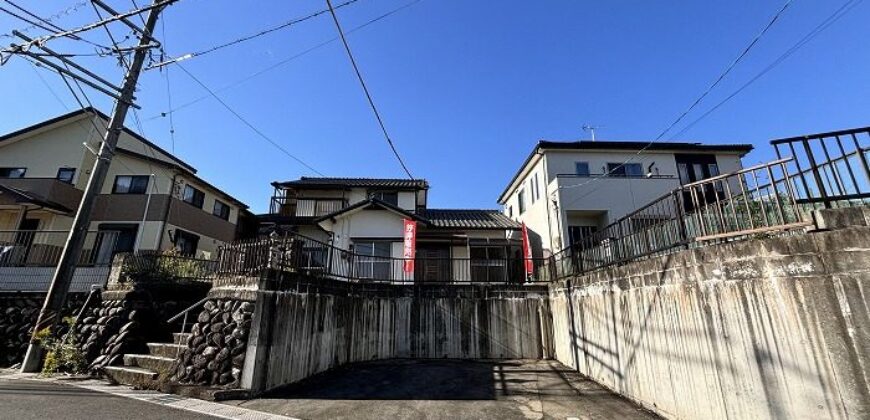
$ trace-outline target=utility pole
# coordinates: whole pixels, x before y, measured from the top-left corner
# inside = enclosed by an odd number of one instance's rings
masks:
[[[66,301],[68,290],[82,250],[84,240],[88,230],[95,201],[102,189],[115,149],[119,136],[122,131],[128,110],[132,103],[138,79],[152,41],[152,36],[159,15],[164,6],[159,6],[149,10],[144,29],[141,34],[139,43],[135,50],[132,63],[124,78],[122,87],[101,146],[93,167],[70,232],[61,255],[43,306],[34,325],[34,331],[21,368],[21,372],[39,372],[42,349],[36,337],[37,332],[46,325],[55,330],[59,322],[61,311]],[[161,3],[172,3],[165,0],[154,0],[152,7]]]

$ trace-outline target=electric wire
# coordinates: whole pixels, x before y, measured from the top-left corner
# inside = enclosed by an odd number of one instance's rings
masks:
[[[631,163],[658,141],[663,137],[699,104],[748,54],[752,49],[770,30],[788,8],[793,0],[787,0],[784,4],[773,16],[762,29],[749,43],[741,52],[719,75],[692,104],[675,119],[666,129],[627,159],[619,164],[609,169],[600,177],[595,177],[581,183],[567,186],[561,186],[556,190],[579,188],[594,183]],[[567,203],[569,205],[586,197],[598,190],[600,188],[593,188],[593,189]]]
[[[148,67],[147,70],[164,66],[172,63],[206,55],[214,52],[252,40],[306,21],[312,19],[329,12],[329,9],[323,9],[300,18],[296,18],[276,26],[272,27],[220,44],[191,53],[188,53]],[[344,7],[355,3],[360,0],[349,0],[339,4],[336,8]]]
[[[222,92],[232,88],[270,71],[278,68],[292,61],[308,54],[316,50],[339,40],[338,35],[328,40],[319,43],[291,56],[277,62],[229,84],[215,90],[215,92]],[[345,35],[349,35],[413,5],[423,0],[415,0],[406,3],[347,31]],[[170,106],[169,110],[147,118],[143,121],[148,122],[159,118],[170,117],[176,112],[207,99],[213,97],[207,94],[184,103],[174,108]],[[168,69],[168,65],[163,67]]]
[[[77,11],[82,7],[86,6],[88,2],[86,1],[81,1],[77,3],[48,17],[43,20],[45,22],[52,22],[64,16],[67,16]],[[23,33],[27,33],[34,29],[39,27],[35,25],[30,25],[25,27],[17,29],[17,31]],[[14,38],[15,36],[11,33],[4,33],[0,34],[0,38]]]
[[[352,53],[334,9],[330,0],[326,0],[329,10],[341,39],[342,43],[351,63],[355,73],[362,87],[371,108],[374,114],[386,140],[389,146],[402,168],[411,180],[414,178],[396,148],[388,133],[381,116],[374,102]]]
[[[679,137],[736,96],[759,79],[779,65],[796,51],[808,43],[814,38],[844,16],[855,7],[859,5],[864,0],[849,0],[815,27],[796,43],[760,72],[754,76],[732,93],[696,119],[687,125],[680,131],[673,135],[671,139]]]
[[[51,21],[36,14],[10,0],[3,0],[11,6],[30,17],[37,20],[39,23],[35,22],[13,13],[2,7],[0,9],[6,13],[32,24],[32,26],[51,32],[60,31],[62,32],[66,30],[51,22]],[[108,50],[109,48],[105,46],[88,40],[75,35],[70,35],[69,39],[79,40],[101,49]]]
[[[236,117],[240,121],[262,138],[271,144],[280,151],[292,159],[318,175],[325,176],[325,175],[304,161],[288,151],[278,143],[265,134],[254,125],[249,122],[231,107],[212,90],[184,67],[181,63],[175,63],[178,67],[201,87],[205,90],[228,111]]]

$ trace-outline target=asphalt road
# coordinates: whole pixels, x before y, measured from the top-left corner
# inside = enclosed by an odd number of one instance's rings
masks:
[[[227,403],[259,411],[312,420],[337,420],[425,419],[430,420],[477,419],[505,420],[510,419],[559,419],[574,418],[586,420],[653,420],[659,418],[555,361],[508,361],[384,360],[350,365],[327,372],[254,400]]]
[[[21,420],[32,419],[42,420],[55,419],[86,420],[119,419],[132,420],[157,419],[214,420],[214,417],[99,392],[60,383],[29,380],[0,378],[0,418]]]

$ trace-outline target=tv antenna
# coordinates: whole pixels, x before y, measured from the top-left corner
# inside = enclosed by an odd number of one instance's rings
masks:
[[[590,132],[591,137],[591,141],[596,141],[595,134],[595,130],[601,128],[605,127],[600,125],[594,125],[586,124],[582,126],[582,130]]]

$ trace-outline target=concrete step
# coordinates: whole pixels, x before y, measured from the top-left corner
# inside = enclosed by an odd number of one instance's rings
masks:
[[[160,374],[166,374],[171,373],[175,360],[174,356],[173,358],[150,355],[136,354],[126,354],[124,357],[124,365],[128,367],[137,367],[147,369]]]
[[[186,345],[191,335],[190,333],[173,333],[173,343],[176,344]]]
[[[159,374],[151,370],[138,367],[122,366],[108,366],[103,369],[103,374],[112,382],[136,387],[147,388],[156,384]]]
[[[160,343],[147,343],[149,350],[149,354],[155,356],[165,357],[174,359],[181,355],[181,353],[187,346],[182,344]]]

